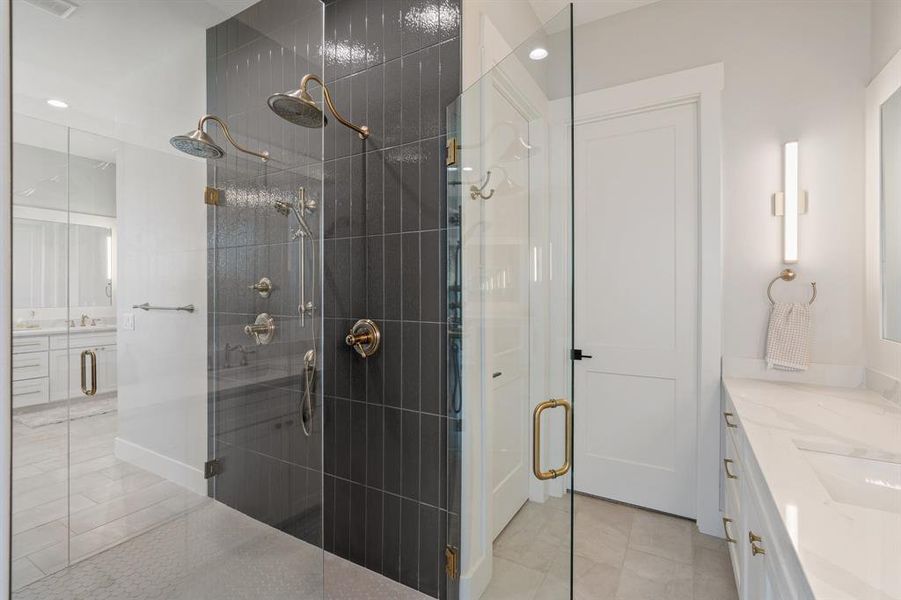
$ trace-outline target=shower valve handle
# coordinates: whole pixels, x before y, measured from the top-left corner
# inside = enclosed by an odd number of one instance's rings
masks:
[[[253,337],[257,345],[262,345],[268,344],[273,338],[275,331],[274,319],[267,313],[262,313],[257,316],[254,324],[244,326],[244,333]]]
[[[379,329],[375,322],[369,319],[360,319],[353,326],[345,339],[346,344],[351,347],[363,358],[367,358],[373,355],[378,349],[380,344],[381,334]]]
[[[270,279],[266,277],[262,277],[258,282],[248,287],[252,290],[257,291],[261,297],[265,298],[269,297],[271,293],[273,288],[272,283]]]

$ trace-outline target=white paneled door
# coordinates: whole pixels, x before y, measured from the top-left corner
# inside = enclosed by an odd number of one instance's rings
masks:
[[[528,499],[530,470],[529,341],[530,327],[529,314],[529,164],[527,158],[528,122],[500,89],[486,84],[483,108],[486,121],[494,125],[485,138],[482,151],[486,171],[493,173],[485,194],[492,190],[491,198],[482,201],[484,256],[483,295],[486,408],[489,436],[491,486],[491,519],[492,539],[498,535]]]
[[[576,432],[576,490],[686,517],[695,517],[698,330],[698,171],[697,105],[690,103],[602,118],[575,127],[575,344],[587,357],[575,362]]]

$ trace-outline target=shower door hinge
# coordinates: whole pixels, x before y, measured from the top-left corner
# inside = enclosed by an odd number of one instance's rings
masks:
[[[209,186],[206,186],[204,192],[204,203],[208,205],[218,206],[220,204],[220,200],[221,190],[217,188]]]
[[[592,358],[592,355],[583,354],[582,349],[571,349],[571,360],[581,360],[584,358]]]
[[[446,150],[447,151],[446,158],[446,166],[451,166],[457,164],[457,141],[454,136],[447,141]]]
[[[458,556],[458,550],[455,546],[447,545],[445,548],[445,574],[453,580],[457,579],[459,571]]]
[[[218,475],[222,473],[222,467],[221,462],[217,459],[207,461],[204,465],[204,475],[205,479],[209,479]]]

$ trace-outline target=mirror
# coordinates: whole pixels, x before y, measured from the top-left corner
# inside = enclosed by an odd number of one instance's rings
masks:
[[[13,218],[13,282],[13,307],[28,309],[67,307],[66,280],[69,282],[68,296],[72,306],[88,307],[95,306],[112,306],[112,232],[111,228],[81,224],[68,224],[69,264],[69,273],[66,268],[67,223],[25,218]],[[106,257],[99,262],[95,257]]]
[[[883,338],[901,342],[901,89],[899,89],[881,106],[880,115],[881,161],[881,223],[882,229],[881,238]]]

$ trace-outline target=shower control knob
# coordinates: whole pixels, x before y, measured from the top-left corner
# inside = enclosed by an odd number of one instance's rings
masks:
[[[275,326],[274,319],[267,313],[262,313],[257,316],[254,324],[244,326],[244,333],[253,337],[257,345],[265,345],[271,342],[275,332]]]
[[[380,331],[375,322],[369,319],[359,319],[353,326],[345,339],[347,345],[352,347],[363,358],[367,358],[373,355],[378,350],[380,343]]]
[[[261,297],[266,298],[270,296],[273,289],[272,283],[270,279],[266,277],[262,277],[258,282],[250,286],[249,285],[249,289],[257,291]]]

